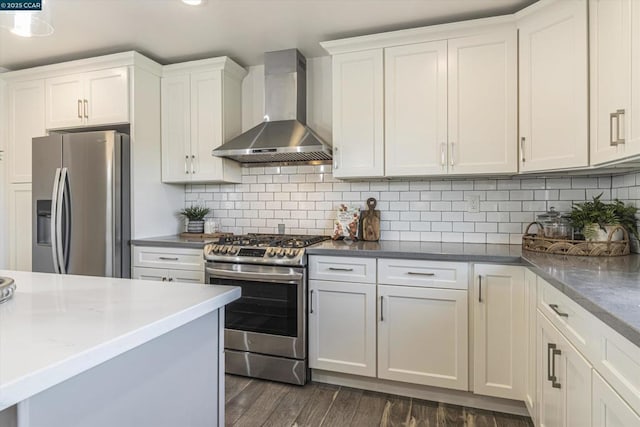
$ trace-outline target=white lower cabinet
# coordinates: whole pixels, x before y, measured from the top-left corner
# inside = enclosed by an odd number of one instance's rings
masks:
[[[538,419],[540,427],[578,427],[591,426],[591,378],[592,368],[589,363],[550,322],[544,315],[538,313],[537,323],[538,327],[537,347],[538,365],[537,385],[539,408]],[[600,427],[604,424],[594,423],[594,426]]]
[[[595,371],[593,371],[592,398],[593,422],[593,426],[602,427],[635,427],[640,426],[640,417],[602,377]]]
[[[201,284],[204,283],[204,273],[197,271],[181,270],[138,267],[134,267],[132,270],[132,278],[135,279],[153,281],[171,282],[192,283],[197,283]]]
[[[376,377],[376,283],[353,283],[318,280],[309,280],[309,366],[313,369],[319,369],[371,377]]]
[[[27,184],[12,184],[8,186],[9,230],[9,243],[8,247],[9,259],[9,268],[13,270],[31,271],[32,265],[32,187],[30,183]]]
[[[525,387],[524,400],[528,410],[535,425],[537,421],[537,409],[538,409],[536,384],[537,378],[537,353],[536,349],[537,319],[537,277],[531,270],[524,268],[525,302],[526,323],[525,326],[527,343],[526,350],[526,364]]]
[[[168,282],[197,283],[204,284],[204,261],[202,255],[202,249],[134,246],[132,252],[132,279]]]
[[[468,338],[467,291],[457,290],[399,286],[379,285],[378,362],[378,378],[468,391]]]

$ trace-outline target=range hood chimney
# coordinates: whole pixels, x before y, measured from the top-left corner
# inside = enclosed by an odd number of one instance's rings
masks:
[[[245,166],[251,166],[305,164],[330,164],[332,148],[306,126],[306,58],[296,49],[278,51],[265,53],[265,121],[213,150],[212,155],[232,159],[241,163]]]

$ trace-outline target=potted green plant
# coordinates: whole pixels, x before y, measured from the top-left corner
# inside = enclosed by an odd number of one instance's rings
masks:
[[[621,201],[617,199],[610,203],[606,203],[601,200],[602,193],[591,200],[581,203],[574,203],[571,215],[571,223],[575,230],[581,230],[586,240],[593,241],[604,241],[608,240],[609,235],[613,228],[617,225],[624,227],[628,232],[638,238],[638,230],[636,214],[637,208],[631,205],[627,205]],[[612,237],[612,240],[621,240],[623,236],[622,231],[618,229]]]
[[[202,206],[195,206],[191,205],[193,206],[183,209],[180,214],[188,219],[188,224],[187,229],[189,233],[204,233],[204,219],[206,215],[210,212],[210,209]]]

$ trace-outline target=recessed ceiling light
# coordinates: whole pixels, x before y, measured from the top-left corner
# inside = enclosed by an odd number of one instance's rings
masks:
[[[193,6],[197,6],[202,4],[203,2],[203,0],[182,0],[182,2],[188,5]]]

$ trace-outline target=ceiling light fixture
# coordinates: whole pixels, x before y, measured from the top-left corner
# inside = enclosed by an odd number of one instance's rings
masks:
[[[202,4],[203,2],[203,0],[182,0],[183,3],[192,6],[197,6]]]
[[[18,36],[25,37],[48,36],[54,33],[54,29],[51,23],[51,6],[47,0],[43,0],[41,10],[37,11],[24,11],[4,12],[0,14],[0,27],[6,28],[12,33]]]

